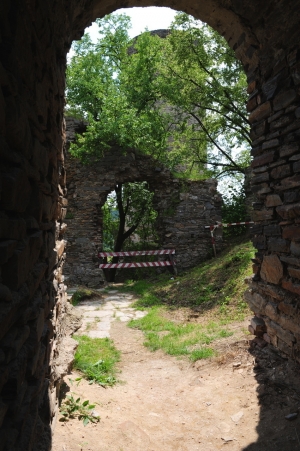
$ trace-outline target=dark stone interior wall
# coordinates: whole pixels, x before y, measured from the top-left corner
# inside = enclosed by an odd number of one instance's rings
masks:
[[[64,35],[67,31],[68,15],[63,2],[59,2],[59,11],[57,2],[28,1],[12,1],[2,0],[0,4],[0,264],[0,450],[48,450],[51,442],[51,428],[55,423],[57,415],[57,398],[62,374],[66,372],[69,363],[73,358],[75,343],[69,336],[71,332],[65,321],[69,306],[66,301],[62,270],[65,259],[62,220],[66,210],[66,182],[64,169],[63,142],[64,70],[66,47]]]
[[[64,247],[62,222],[65,212],[65,176],[62,151],[63,131],[64,77],[66,54],[72,40],[80,37],[84,29],[92,20],[125,5],[122,1],[100,0],[0,0],[0,162],[1,166],[0,201],[0,450],[19,451],[50,449],[50,423],[55,412],[56,394],[59,386],[57,372],[52,372],[49,365],[55,352],[59,355],[59,343],[64,330],[57,318],[63,310],[64,286],[61,273],[64,260]],[[254,206],[255,244],[258,250],[255,265],[256,277],[246,297],[256,313],[264,316],[272,342],[289,355],[299,360],[299,267],[299,188],[299,83],[300,79],[299,24],[300,2],[283,0],[208,0],[204,1],[186,0],[128,0],[127,6],[165,5],[184,10],[209,23],[225,37],[243,63],[249,80],[249,107],[253,144],[254,169],[253,188],[259,200]]]
[[[213,180],[194,182],[178,180],[173,177],[169,170],[162,167],[158,167],[156,162],[149,156],[140,155],[135,149],[125,154],[119,147],[113,147],[100,160],[90,165],[84,165],[77,159],[71,156],[67,149],[65,165],[68,176],[67,186],[68,190],[68,212],[64,221],[68,227],[65,235],[67,242],[67,259],[64,270],[67,285],[85,285],[91,287],[99,287],[104,279],[102,271],[98,269],[99,262],[97,258],[98,251],[102,249],[102,215],[101,208],[106,201],[107,196],[118,183],[145,181],[149,183],[149,189],[154,193],[153,206],[158,213],[156,228],[159,238],[159,248],[176,248],[176,260],[178,271],[185,270],[198,264],[212,254],[212,246],[210,232],[203,227],[221,220],[221,197],[217,191],[217,182]],[[73,118],[66,118],[66,149],[75,138],[76,133],[82,133],[85,128],[85,124]],[[217,245],[221,248],[221,242],[217,236]]]

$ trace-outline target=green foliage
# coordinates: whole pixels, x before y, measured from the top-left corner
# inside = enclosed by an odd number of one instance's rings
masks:
[[[87,336],[75,336],[72,337],[79,343],[75,356],[74,367],[83,373],[84,377],[89,380],[104,386],[112,386],[117,382],[116,375],[116,364],[120,359],[120,352],[115,347],[111,339],[105,338],[91,338]]]
[[[60,412],[62,416],[59,421],[67,421],[77,417],[78,419],[83,421],[85,427],[89,422],[96,423],[100,421],[100,417],[94,413],[95,404],[90,404],[89,400],[81,401],[80,397],[76,399],[72,394],[70,395],[66,395],[66,399],[67,398],[60,408]]]
[[[134,147],[146,154],[150,154],[171,169],[194,179],[235,172],[243,172],[245,166],[249,164],[249,127],[246,110],[246,81],[242,68],[224,39],[209,27],[183,13],[178,13],[169,35],[163,39],[145,32],[131,43],[128,36],[129,18],[123,15],[110,15],[97,21],[99,28],[99,41],[94,45],[88,35],[74,45],[74,54],[67,69],[67,95],[68,113],[82,116],[90,122],[87,130],[71,148],[71,152],[85,161],[100,157],[115,142],[125,150]]]
[[[93,290],[85,288],[80,288],[74,292],[72,296],[71,301],[72,305],[75,306],[83,300],[86,299],[88,299],[96,295],[97,297],[98,293]]]
[[[229,183],[226,192],[222,195],[223,200],[222,211],[222,223],[244,222],[246,218],[247,213],[246,208],[246,196],[242,185],[233,185]],[[247,226],[231,226],[233,227],[223,228],[224,237],[236,236],[244,234]]]
[[[71,212],[67,211],[65,218],[66,219],[73,219],[74,218],[74,214]]]
[[[120,250],[125,248],[129,250],[131,246],[133,232],[138,238],[138,243],[143,248],[147,247],[151,240],[156,240],[156,235],[154,227],[154,222],[158,213],[152,207],[153,193],[149,191],[148,187],[146,182],[125,183],[117,192],[117,188],[108,198],[102,209],[103,219],[103,250],[106,251]],[[137,243],[133,242],[136,249]]]
[[[250,140],[246,109],[246,80],[240,64],[236,59],[233,52],[222,37],[208,26],[183,13],[178,13],[172,26],[172,31],[162,46],[163,58],[159,66],[159,74],[156,83],[165,102],[173,107],[174,117],[178,117],[173,136],[172,149],[171,153],[185,156],[185,165],[198,165],[198,170],[202,170],[204,177],[231,172],[243,172],[243,168],[247,165],[243,158],[244,153],[240,152],[239,158],[233,154],[240,150],[247,148],[249,154]]]
[[[93,44],[89,36],[85,34],[82,40],[77,42],[73,49],[75,53],[71,60],[67,70],[67,93],[68,114],[76,113],[88,120],[89,124],[86,133],[78,137],[77,142],[71,146],[71,153],[85,161],[89,161],[94,157],[101,157],[104,151],[110,147],[111,143],[116,143],[125,150],[134,147],[145,153],[153,155],[159,153],[165,144],[165,124],[162,116],[147,108],[139,111],[137,107],[130,103],[122,78],[122,74],[126,69],[129,58],[128,52],[129,42],[128,32],[129,24],[129,18],[124,15],[109,15],[103,19],[97,21],[99,28],[99,39],[97,44]]]
[[[149,191],[148,186],[146,182],[136,182],[134,183],[127,183],[116,187],[115,191],[108,196],[107,201],[102,209],[103,219],[103,251],[113,251],[128,250],[141,248],[141,250],[154,247],[157,238],[154,223],[158,213],[153,209],[152,204],[153,193]],[[110,258],[111,261],[116,262],[116,256],[114,259]]]
[[[213,349],[206,347],[216,339],[232,335],[232,333],[221,328],[214,324],[208,324],[206,327],[199,324],[178,324],[172,321],[168,320],[164,317],[164,308],[160,307],[152,307],[148,314],[143,318],[136,320],[132,320],[128,325],[131,327],[140,329],[145,332],[146,341],[143,344],[153,351],[160,349],[164,350],[168,354],[176,356],[185,355],[189,356],[194,362],[198,358],[206,358],[212,356],[214,353]]]
[[[103,231],[103,251],[109,252],[114,250],[114,246],[116,237],[118,232],[119,224],[119,215],[117,207],[115,193],[111,193],[113,194],[109,195],[102,209]]]
[[[153,208],[152,204],[154,192],[149,191],[147,182],[136,182],[134,183],[127,183],[124,185],[123,198],[123,203],[127,205],[127,226],[128,228],[138,225],[134,232],[139,237],[140,243],[143,248],[149,244],[149,238],[156,239],[156,235],[154,227],[154,223],[158,213]]]
[[[150,281],[130,281],[121,290],[132,291],[141,298],[133,305],[138,308],[146,308],[150,305],[159,306],[169,306],[173,308],[183,307],[200,308],[202,312],[212,310],[217,318],[224,323],[234,320],[243,320],[247,307],[243,299],[245,289],[244,278],[252,274],[252,264],[251,259],[254,255],[254,249],[251,242],[238,238],[235,243],[211,260],[191,269],[185,274],[181,275],[175,279],[170,279],[170,275],[162,275]]]
[[[252,274],[251,261],[254,251],[251,243],[238,240],[231,248],[224,251],[215,259],[204,263],[175,279],[162,275],[152,280],[129,281],[120,289],[134,293],[139,296],[139,300],[132,305],[136,308],[149,310],[145,317],[130,322],[128,326],[140,329],[145,332],[145,346],[152,350],[161,349],[171,355],[186,355],[193,361],[215,355],[214,342],[232,335],[230,327],[223,327],[235,321],[244,320],[245,314],[249,312],[246,304],[243,299],[243,294],[245,290],[244,280],[247,275]],[[180,315],[181,307],[194,309],[195,313],[193,316],[201,318],[201,323],[177,320]],[[171,320],[173,312],[176,312],[176,321]]]

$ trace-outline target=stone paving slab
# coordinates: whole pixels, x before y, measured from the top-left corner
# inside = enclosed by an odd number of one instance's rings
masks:
[[[115,307],[119,308],[120,306],[124,308],[124,307],[128,307],[133,303],[129,301],[118,302],[114,301],[109,304],[113,305]]]
[[[84,317],[87,318],[99,318],[99,319],[113,316],[114,312],[114,310],[112,309],[110,310],[102,310],[90,311],[84,312]]]
[[[91,330],[93,331],[89,331],[88,336],[91,338],[109,338],[110,336],[109,331],[98,331]]]
[[[77,305],[75,309],[79,310],[83,317],[83,322],[81,327],[77,333],[81,335],[86,335],[92,338],[108,338],[110,335],[111,322],[116,321],[127,322],[133,319],[141,318],[148,313],[144,311],[140,311],[130,307],[134,300],[134,296],[129,294],[120,293],[116,290],[111,290],[106,293],[101,292],[101,297],[102,298],[84,301]]]
[[[80,312],[91,311],[95,311],[98,307],[98,309],[103,307],[103,304],[97,304],[97,305],[95,304],[94,306],[86,305],[80,305],[76,306],[76,310],[77,308]]]

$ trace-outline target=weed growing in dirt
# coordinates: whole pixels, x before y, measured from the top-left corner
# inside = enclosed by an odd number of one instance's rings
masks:
[[[91,338],[87,336],[78,336],[74,335],[73,338],[78,341],[79,344],[75,356],[74,367],[83,373],[84,377],[89,380],[104,386],[112,386],[117,382],[116,375],[117,371],[116,368],[116,364],[120,359],[120,352],[115,347],[112,341],[108,338]]]
[[[140,319],[130,321],[128,325],[133,328],[137,328],[145,332],[146,341],[143,344],[153,351],[160,349],[164,350],[167,354],[176,356],[187,355],[194,361],[200,358],[206,358],[214,355],[213,349],[207,346],[215,340],[232,335],[232,333],[211,322],[205,326],[195,323],[182,324],[171,321],[164,317],[165,307],[152,307],[147,315]]]
[[[77,417],[78,419],[83,421],[84,427],[90,422],[96,423],[96,422],[100,421],[100,417],[94,412],[95,404],[90,404],[89,400],[81,401],[80,397],[76,399],[72,394],[66,396],[67,399],[65,400],[60,409],[60,413],[63,414],[59,421],[67,421]]]
[[[71,302],[73,306],[77,306],[79,303],[85,299],[89,299],[95,296],[100,296],[98,295],[100,294],[93,290],[85,288],[79,288],[72,296]]]

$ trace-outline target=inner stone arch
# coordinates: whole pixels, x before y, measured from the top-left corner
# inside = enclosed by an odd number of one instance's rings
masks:
[[[129,7],[163,6],[172,8],[179,11],[183,11],[207,23],[225,37],[230,46],[236,51],[237,58],[241,60],[246,68],[252,65],[252,69],[257,63],[257,57],[253,55],[255,50],[259,48],[259,42],[257,37],[247,22],[240,12],[247,12],[242,10],[237,13],[232,7],[231,2],[217,2],[213,0],[195,2],[193,1],[186,1],[180,0],[175,2],[171,1],[159,1],[154,3],[148,0],[137,1],[131,0],[125,5],[118,1],[115,4],[103,5],[103,1],[95,0],[86,9],[84,15],[76,16],[73,17],[74,22],[72,39],[78,39],[78,34],[83,34],[83,28],[90,25],[91,21],[110,13],[120,8]]]
[[[104,154],[102,158],[90,165],[84,165],[77,159],[71,156],[68,150],[71,142],[75,140],[76,133],[84,132],[85,124],[75,118],[66,117],[67,140],[65,165],[68,176],[68,213],[64,220],[67,225],[67,230],[66,234],[68,258],[64,267],[65,280],[67,284],[76,285],[84,285],[95,288],[100,287],[103,280],[103,275],[98,266],[97,252],[102,250],[103,228],[101,210],[106,201],[108,195],[118,183],[137,182],[146,181],[153,195],[153,208],[158,213],[155,226],[160,248],[165,249],[174,248],[176,252],[176,266],[180,272],[196,265],[213,254],[210,233],[203,227],[221,220],[221,197],[217,190],[217,180],[210,179],[202,181],[184,181],[174,177],[171,172],[149,156],[143,155],[135,149],[125,152],[117,146],[113,146]],[[217,248],[221,250],[221,242],[217,236]]]

